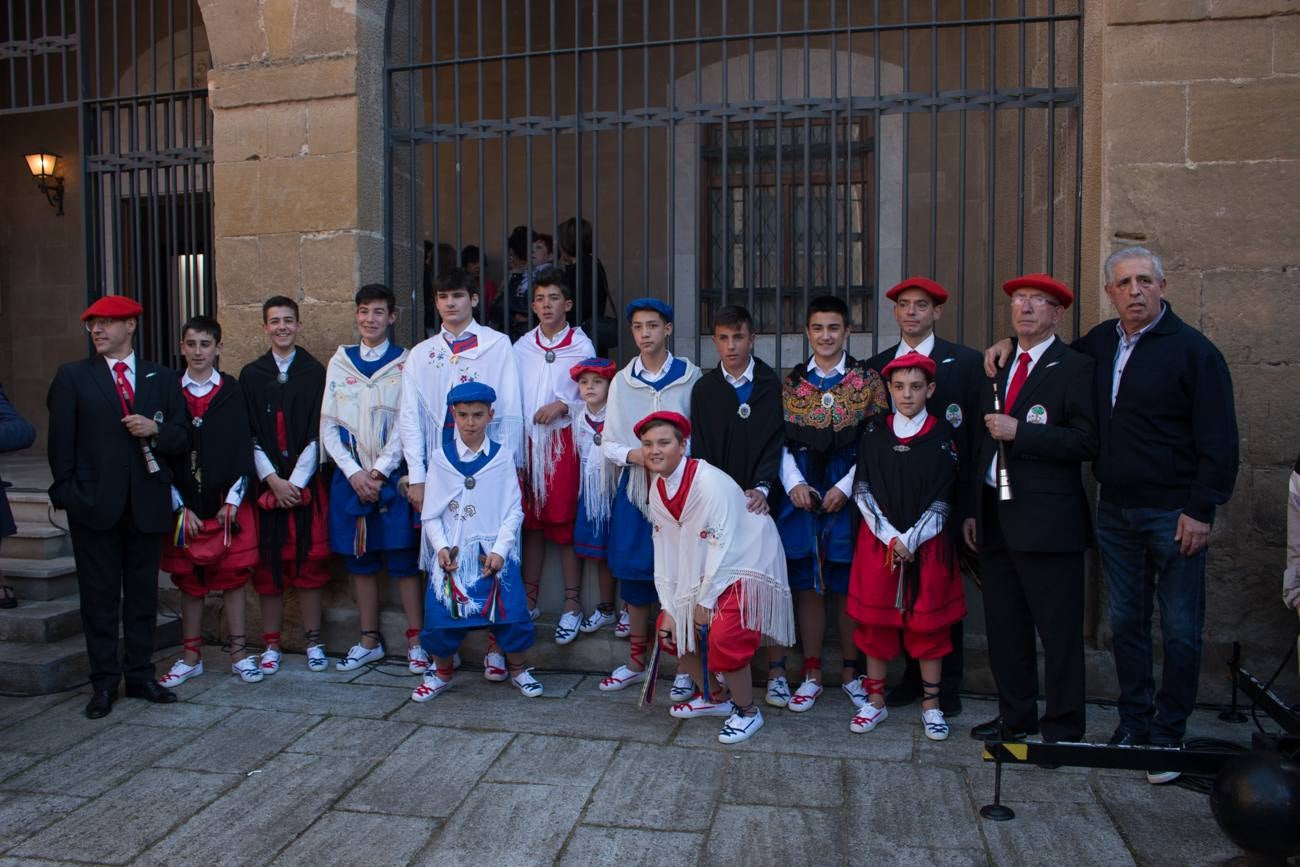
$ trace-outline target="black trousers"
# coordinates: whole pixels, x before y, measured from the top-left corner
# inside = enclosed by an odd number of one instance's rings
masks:
[[[1006,725],[1016,731],[1040,731],[1046,741],[1080,741],[1085,733],[1085,685],[1083,639],[1084,585],[1084,553],[1025,552],[1009,546],[998,521],[996,495],[985,496],[983,539],[979,555],[990,663],[998,689],[1000,713]],[[1046,708],[1040,720],[1037,709],[1039,690],[1035,629],[1044,649]]]
[[[79,581],[81,616],[89,660],[91,682],[95,688],[114,689],[123,677],[131,683],[143,683],[154,679],[153,653],[157,611],[158,573],[165,534],[141,532],[136,528],[129,500],[116,526],[106,530],[91,529],[69,517],[70,532]],[[122,646],[119,650],[119,624],[122,635]]]

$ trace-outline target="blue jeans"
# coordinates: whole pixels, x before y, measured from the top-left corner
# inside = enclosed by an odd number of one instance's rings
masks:
[[[1097,538],[1109,592],[1109,614],[1113,637],[1113,649],[1120,690],[1118,701],[1121,728],[1156,745],[1180,745],[1196,698],[1200,668],[1205,605],[1205,550],[1191,557],[1182,555],[1174,538],[1180,511],[1149,508],[1125,508],[1103,501],[1098,504]],[[1151,624],[1154,598],[1159,601],[1164,658],[1160,690],[1155,692]]]

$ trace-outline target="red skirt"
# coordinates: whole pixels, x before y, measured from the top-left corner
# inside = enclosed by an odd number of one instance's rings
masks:
[[[886,548],[863,523],[859,525],[858,537],[851,568],[846,610],[853,619],[864,625],[912,629],[921,632],[933,632],[949,627],[965,617],[966,607],[963,583],[951,537],[944,532],[924,544],[916,554],[920,564],[920,578],[917,596],[907,617],[895,607],[898,584],[897,572],[888,566]]]
[[[737,671],[748,667],[760,646],[762,637],[761,632],[744,627],[740,607],[740,582],[737,581],[723,591],[716,602],[709,628],[708,650],[711,673]],[[677,645],[670,639],[660,639],[660,649],[676,657]],[[662,610],[656,620],[655,629],[657,634],[661,627],[664,617]]]
[[[556,525],[566,525],[571,529],[577,515],[577,507],[580,484],[580,464],[574,444],[571,426],[559,431],[561,446],[559,457],[548,473],[545,504],[539,510],[533,500],[530,483],[523,484],[525,520],[525,529],[537,530]],[[534,444],[531,440],[527,444],[530,460],[527,466],[531,466],[531,454]]]
[[[296,522],[291,511],[285,540],[280,551],[282,566],[282,586],[303,589],[316,589],[324,587],[330,580],[329,562],[331,555],[329,544],[328,505],[325,486],[317,476],[303,492],[311,498],[302,508],[311,509],[312,543],[300,568],[297,564]],[[275,595],[281,591],[276,586],[269,564],[260,561],[253,574],[253,584],[260,595]],[[263,513],[274,510],[263,509],[260,503],[257,511],[259,520]],[[273,497],[267,497],[267,501],[273,501]]]
[[[240,532],[232,534],[230,546],[214,560],[213,554],[222,545],[224,531],[215,518],[204,521],[200,533],[183,548],[176,546],[174,535],[167,539],[159,568],[170,573],[173,583],[187,595],[202,596],[211,591],[222,591],[241,588],[247,582],[259,560],[257,528],[250,500],[245,499],[235,513]]]

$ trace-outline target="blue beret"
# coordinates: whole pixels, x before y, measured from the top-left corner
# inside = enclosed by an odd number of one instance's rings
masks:
[[[674,319],[673,308],[668,304],[656,298],[644,297],[632,301],[627,304],[625,310],[625,317],[629,322],[635,312],[642,310],[649,310],[659,313],[668,323],[672,323]]]
[[[447,396],[448,407],[463,403],[478,402],[489,404],[494,403],[497,397],[496,392],[488,385],[478,382],[467,382],[458,385],[451,389]]]

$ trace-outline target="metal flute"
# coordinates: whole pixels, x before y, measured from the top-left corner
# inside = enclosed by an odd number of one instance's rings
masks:
[[[997,449],[998,468],[997,473],[997,485],[999,500],[1004,501],[1009,501],[1013,499],[1013,494],[1008,471],[1006,444],[1004,440],[997,440]],[[1001,414],[1003,410],[997,382],[995,379],[992,383],[993,395],[993,408],[995,413]]]

